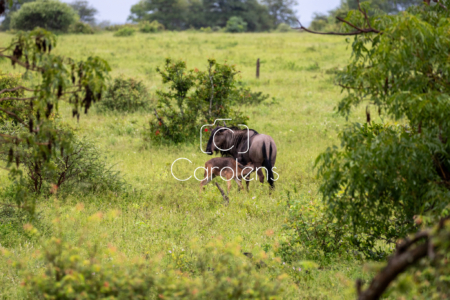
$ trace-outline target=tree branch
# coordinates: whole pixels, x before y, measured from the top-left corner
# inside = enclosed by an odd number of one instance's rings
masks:
[[[25,120],[23,120],[18,116],[14,113],[9,111],[2,108],[0,108],[0,110],[13,117],[18,121],[24,125],[26,125],[24,121]]]
[[[376,29],[375,29],[371,26],[369,18],[367,14],[360,6],[359,0],[357,0],[358,5],[358,9],[364,17],[366,24],[367,28],[361,28],[340,17],[336,17],[336,19],[342,22],[355,29],[356,29],[356,31],[348,32],[319,32],[311,30],[303,26],[299,20],[297,19],[298,24],[299,23],[300,27],[298,28],[293,28],[295,29],[299,29],[314,34],[329,35],[333,35],[350,36],[357,35],[365,33],[373,33],[382,34],[384,33],[380,31]]]
[[[38,98],[36,97],[27,97],[23,98],[13,97],[7,97],[5,98],[0,98],[0,102],[10,100],[16,100],[20,101],[27,100],[32,100]]]
[[[372,300],[379,299],[392,281],[394,281],[398,275],[406,270],[410,266],[427,256],[431,259],[433,259],[435,255],[434,253],[436,246],[432,243],[430,230],[425,230],[418,233],[411,239],[405,239],[401,244],[397,245],[397,251],[389,258],[387,266],[382,270],[373,278],[369,287],[364,291],[361,290],[362,284],[359,279],[356,284],[358,293],[358,300]],[[437,232],[439,232],[444,226],[445,221],[450,219],[450,217],[446,217],[441,219],[438,225]],[[421,242],[425,240],[422,244]]]
[[[27,88],[28,87],[21,86],[20,86],[10,89],[7,88],[7,89],[0,90],[0,94],[7,92],[12,92],[22,89],[33,92],[35,92],[35,90]]]
[[[299,20],[297,19],[298,24],[299,22],[300,27],[296,28],[292,28],[295,29],[303,30],[305,31],[313,34],[328,35],[335,35],[346,36],[350,36],[357,35],[362,33],[364,33],[358,30],[359,31],[357,31],[345,33],[339,32],[319,32],[311,30],[303,26]]]
[[[44,69],[39,67],[34,66],[34,67],[29,64],[30,63],[25,63],[19,60],[15,57],[14,56],[4,55],[0,53],[0,57],[4,57],[9,59],[15,63],[16,63],[28,70],[33,71],[37,71],[41,72],[45,70]]]

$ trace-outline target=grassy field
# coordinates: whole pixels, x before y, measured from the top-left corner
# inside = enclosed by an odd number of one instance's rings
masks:
[[[163,86],[155,68],[163,65],[165,58],[184,59],[189,68],[205,69],[209,58],[237,65],[242,81],[253,90],[269,94],[275,99],[259,106],[243,108],[250,118],[249,127],[272,136],[277,144],[278,152],[276,167],[280,177],[276,184],[276,190],[269,196],[267,185],[251,183],[249,193],[238,193],[235,184],[230,194],[230,206],[224,206],[220,194],[212,183],[200,197],[198,192],[199,182],[194,179],[184,182],[175,181],[170,172],[172,162],[181,157],[190,159],[192,163],[180,162],[175,169],[177,176],[187,178],[210,157],[200,152],[197,140],[191,145],[168,147],[152,145],[143,141],[142,134],[144,127],[152,116],[151,112],[122,115],[101,115],[92,110],[78,122],[71,117],[71,107],[63,105],[60,109],[62,119],[76,128],[78,133],[94,140],[107,158],[130,184],[130,192],[119,196],[111,194],[81,196],[74,194],[65,199],[40,200],[37,208],[39,219],[49,233],[53,231],[53,219],[59,216],[63,228],[77,235],[75,228],[66,228],[63,221],[76,218],[76,224],[85,224],[93,213],[120,210],[120,216],[111,222],[100,222],[92,226],[89,238],[101,241],[102,246],[112,244],[129,256],[156,255],[174,249],[188,249],[190,241],[196,239],[200,247],[218,238],[228,241],[240,240],[242,251],[256,251],[267,245],[273,245],[284,239],[282,229],[287,216],[287,192],[306,203],[321,200],[317,192],[318,184],[313,167],[316,156],[330,145],[338,144],[337,131],[348,122],[345,118],[335,115],[334,108],[341,97],[340,89],[333,84],[333,68],[344,67],[350,55],[345,38],[316,36],[302,33],[268,34],[239,34],[180,32],[169,32],[161,34],[140,34],[130,37],[113,37],[111,32],[91,36],[71,35],[59,36],[56,52],[75,58],[84,58],[90,55],[98,55],[106,59],[112,67],[111,77],[122,75],[143,80],[152,94]],[[336,259],[332,264],[313,271],[307,280],[288,282],[283,299],[312,299],[347,298],[349,288],[357,277],[368,278],[370,274],[363,273],[362,262]],[[0,258],[0,299],[20,299],[20,278],[6,260]],[[13,241],[0,241],[17,256],[29,256],[40,247],[37,243],[17,235]],[[17,72],[5,61],[0,61],[0,71],[5,72]],[[261,59],[261,78],[255,79],[255,61]],[[364,120],[364,113],[359,109],[348,121]],[[0,175],[0,189],[9,185],[5,171]],[[0,46],[4,46],[12,36],[1,33]],[[29,268],[38,271],[42,266],[34,265],[31,259]],[[85,205],[81,211],[79,203]]]

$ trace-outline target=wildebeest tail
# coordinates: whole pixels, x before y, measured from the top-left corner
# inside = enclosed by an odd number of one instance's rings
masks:
[[[263,161],[263,165],[266,169],[267,170],[268,182],[272,188],[274,186],[273,173],[271,161],[272,151],[272,146],[270,143],[269,152],[269,157],[267,157],[267,153],[265,144],[264,142],[262,148],[264,163]]]

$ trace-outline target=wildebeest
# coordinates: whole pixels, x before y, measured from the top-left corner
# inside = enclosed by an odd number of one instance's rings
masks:
[[[213,178],[220,176],[227,181],[228,194],[231,187],[231,180],[234,179],[238,184],[240,189],[242,189],[242,184],[240,180],[248,174],[252,172],[255,167],[251,164],[245,166],[239,163],[231,157],[219,157],[208,160],[205,164],[205,169],[204,178],[200,184],[200,194],[205,185],[212,181]]]
[[[223,156],[231,156],[243,165],[253,164],[258,175],[260,182],[264,183],[264,175],[262,171],[262,167],[266,169],[268,181],[272,188],[274,185],[273,169],[276,160],[277,150],[274,140],[269,136],[264,134],[260,134],[256,131],[252,129],[244,130],[234,127],[226,127],[218,126],[212,130],[211,135],[207,144],[206,151],[210,156],[214,152],[219,153]],[[246,181],[248,190],[249,181]]]

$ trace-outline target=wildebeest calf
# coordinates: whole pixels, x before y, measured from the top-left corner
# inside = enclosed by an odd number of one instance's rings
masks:
[[[230,157],[218,157],[207,161],[205,164],[205,169],[204,178],[201,182],[200,187],[200,194],[205,185],[212,181],[213,178],[220,176],[227,181],[228,194],[231,187],[231,180],[234,179],[242,190],[242,184],[240,180],[241,179],[253,171],[253,164],[249,164],[245,166],[237,162],[234,158]]]

